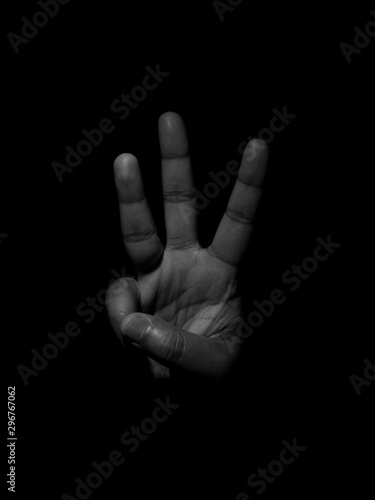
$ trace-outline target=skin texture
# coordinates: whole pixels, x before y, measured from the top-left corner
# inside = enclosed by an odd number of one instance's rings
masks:
[[[203,248],[199,245],[197,227],[197,212],[194,208],[194,187],[185,126],[180,116],[169,111],[160,117],[159,126],[165,218],[167,238],[165,248],[158,237],[151,213],[144,195],[141,175],[137,159],[132,154],[122,154],[114,161],[114,172],[120,207],[121,228],[125,247],[136,268],[137,278],[121,278],[109,288],[106,302],[110,321],[115,332],[124,346],[131,343],[144,351],[150,360],[151,369],[155,377],[167,378],[173,368],[212,378],[220,378],[227,372],[237,357],[242,341],[239,335],[240,301],[237,290],[237,278],[238,266],[247,247],[252,230],[254,217],[259,201],[268,158],[267,144],[255,138],[247,145],[229,203],[210,246]]]

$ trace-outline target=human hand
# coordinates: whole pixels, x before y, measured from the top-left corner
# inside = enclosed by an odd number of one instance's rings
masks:
[[[180,116],[174,113],[164,113],[159,120],[159,136],[162,161],[162,178],[167,239],[165,249],[157,235],[152,216],[144,194],[141,175],[137,160],[132,154],[121,154],[114,162],[115,181],[119,198],[122,233],[126,250],[136,268],[137,278],[121,278],[108,289],[107,308],[111,325],[123,344],[130,342],[143,350],[149,358],[154,376],[165,378],[169,376],[169,369],[177,368],[213,378],[219,378],[227,372],[238,354],[242,340],[238,334],[239,319],[241,315],[241,304],[237,288],[238,265],[247,247],[252,230],[254,215],[259,202],[268,156],[268,147],[263,141],[256,139],[250,141],[244,153],[236,182],[225,213],[210,246],[202,248],[198,241],[196,211],[194,207],[194,187],[185,126]]]

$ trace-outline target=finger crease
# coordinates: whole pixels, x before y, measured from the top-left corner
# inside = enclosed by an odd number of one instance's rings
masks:
[[[129,205],[142,202],[145,200],[145,196],[143,195],[142,197],[131,200],[119,200],[120,205]]]
[[[239,211],[234,210],[229,208],[227,208],[225,212],[226,216],[232,220],[239,223],[246,225],[253,225],[254,219],[255,218],[251,216],[247,216]]]
[[[185,337],[182,335],[177,334],[174,338],[174,344],[172,348],[170,349],[168,358],[174,365],[178,366],[183,358],[185,350]]]
[[[245,179],[242,177],[238,176],[237,179],[240,183],[241,182],[246,185],[254,188],[261,189],[261,184],[260,184],[255,181]]]
[[[220,260],[225,263],[234,267],[237,267],[237,265],[234,261],[230,261],[226,259],[215,250],[212,244],[207,248],[207,252],[212,256],[217,259]]]
[[[167,244],[165,250],[186,250],[194,248],[196,248],[199,246],[197,242],[193,241],[181,241],[181,237],[170,237],[172,238],[168,238]]]
[[[186,201],[188,201],[195,198],[195,190],[189,189],[191,190],[181,191],[170,191],[164,192],[164,202],[167,203],[178,203]]]
[[[129,234],[123,235],[123,238],[124,242],[138,242],[150,239],[151,238],[156,234],[156,228],[151,229],[153,230],[145,231],[137,231]]]

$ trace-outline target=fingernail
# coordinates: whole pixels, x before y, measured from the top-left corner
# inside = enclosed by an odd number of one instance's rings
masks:
[[[123,335],[136,343],[140,343],[146,331],[150,325],[150,323],[148,319],[142,316],[135,316],[131,318],[129,323],[125,325],[124,329],[122,331]]]

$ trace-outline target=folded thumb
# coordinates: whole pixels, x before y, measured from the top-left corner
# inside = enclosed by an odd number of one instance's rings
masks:
[[[121,334],[142,348],[149,357],[170,368],[177,367],[198,374],[214,378],[219,378],[225,374],[229,368],[232,360],[232,356],[224,342],[195,334],[179,328],[157,317],[141,313],[132,313],[122,320],[120,328]]]

